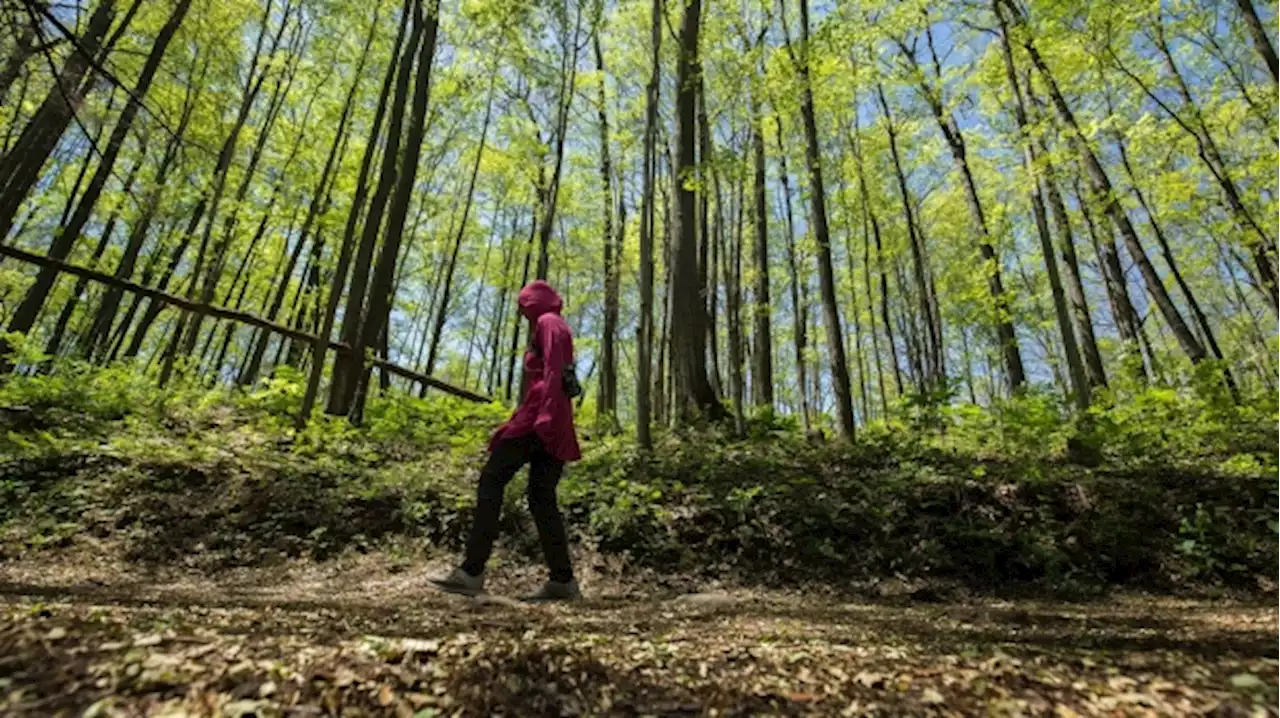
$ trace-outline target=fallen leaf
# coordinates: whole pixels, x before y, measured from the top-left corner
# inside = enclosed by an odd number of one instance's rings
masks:
[[[391,705],[395,700],[395,693],[389,685],[383,684],[379,688],[377,700],[379,705],[385,708]]]

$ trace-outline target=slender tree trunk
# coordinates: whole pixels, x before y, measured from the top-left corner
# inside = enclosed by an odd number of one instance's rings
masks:
[[[390,91],[408,20],[409,0],[405,0],[403,16],[395,38],[379,95],[379,99],[369,132],[369,136],[358,174],[355,191],[344,229],[343,237],[324,310],[321,315],[315,343],[312,349],[312,360],[302,404],[296,423],[300,429],[309,421],[318,395],[328,341],[332,333],[336,312],[347,280],[355,244],[355,231],[365,204],[368,188],[368,177],[378,143]],[[332,378],[330,400],[336,399],[344,382],[338,370],[346,365],[339,356],[335,360]],[[352,104],[361,78],[357,75],[348,94],[348,105]],[[376,32],[379,17],[375,14],[370,31],[371,35]],[[366,272],[372,252],[371,244],[362,269]]]
[[[788,32],[787,46],[798,69],[801,87],[801,101],[800,106],[806,140],[806,156],[810,180],[811,208],[811,221],[817,246],[817,258],[820,289],[824,311],[824,325],[837,405],[837,416],[841,435],[847,440],[853,440],[855,430],[849,377],[836,294],[819,145],[809,67],[810,51],[808,0],[799,0],[801,57],[797,58],[792,50]]]
[[[901,396],[904,390],[890,310],[890,299],[888,278],[884,265],[884,255],[879,218],[871,204],[861,146],[859,128],[855,125],[853,150],[860,194],[863,198],[864,222],[869,223],[876,250],[876,264],[881,301],[880,306],[881,323],[884,325],[895,382],[896,395]],[[870,250],[869,245],[865,250],[867,258],[865,266],[868,299],[871,303]],[[881,381],[882,406],[887,416],[889,410],[882,376]],[[874,308],[868,305],[873,318],[872,333],[875,341]],[[877,346],[876,353],[879,361],[879,350]],[[855,123],[858,118],[855,112]]]
[[[479,332],[481,309],[485,286],[488,279],[489,263],[494,243],[504,219],[501,203],[504,198],[495,199],[495,207],[491,217],[490,233],[486,245],[479,278],[476,289],[476,298],[472,309],[471,330],[468,336],[468,345],[463,372],[462,385],[467,386],[470,376],[470,369],[476,344],[476,339]],[[477,370],[478,382],[483,370]],[[483,355],[479,360],[483,367]]]
[[[621,240],[625,231],[625,222],[620,222],[615,240],[613,221],[614,190],[612,184],[612,167],[606,97],[606,73],[600,39],[600,28],[598,24],[592,39],[596,66],[600,76],[597,113],[600,133],[600,173],[604,198],[602,210],[602,232],[604,287],[604,303],[596,424],[597,431],[614,434],[620,430],[617,415],[617,376],[616,339],[620,299],[620,284]],[[615,256],[615,242],[619,251]]]
[[[89,278],[82,277],[77,280],[71,295],[65,303],[56,322],[54,330],[46,345],[44,353],[55,358],[59,353],[70,321],[81,299],[89,287]],[[109,244],[119,218],[120,208],[116,207],[112,211],[93,250],[89,266],[95,268]],[[142,163],[141,156],[133,165],[129,171],[121,190],[125,196],[130,195]]]
[[[662,32],[663,0],[653,0],[651,15],[651,74],[646,89],[646,118],[645,122],[640,239],[639,277],[640,313],[638,331],[636,402],[637,418],[637,441],[643,453],[652,450],[651,425],[651,381],[653,338],[653,301],[654,281],[653,272],[654,192],[656,161],[655,147],[661,71],[660,58]]]
[[[261,71],[256,73],[258,55],[256,49],[245,94],[232,129],[219,155],[208,206],[208,215],[197,253],[187,294],[187,299],[206,303],[211,301],[217,280],[216,273],[220,260],[220,247],[211,247],[214,228],[225,192],[230,169],[241,134],[268,74],[273,59],[289,23],[291,12],[290,4],[286,3],[280,22],[268,52],[268,61]],[[168,353],[159,381],[162,386],[168,381],[176,355],[190,356],[194,348],[204,316],[184,312],[175,331],[176,351]],[[268,2],[259,37],[259,45],[267,30],[272,4]]]
[[[806,431],[810,429],[810,407],[807,378],[807,319],[808,307],[807,296],[802,300],[802,294],[807,295],[801,288],[807,281],[801,273],[795,239],[794,218],[781,119],[780,115],[775,115],[776,130],[780,165],[779,173],[784,203],[787,240],[787,261],[793,325],[794,353],[797,370],[797,382],[800,399],[803,425]]]
[[[917,224],[911,196],[902,164],[897,139],[897,129],[881,83],[877,83],[877,97],[886,121],[886,129],[908,236],[908,242],[912,255],[913,275],[918,291],[921,317],[927,339],[922,356],[927,390],[932,391],[945,387],[945,368],[942,358],[941,314],[932,298],[928,276],[928,261],[922,233]]]
[[[198,77],[190,77],[186,90],[181,118],[173,135],[168,142],[156,174],[153,188],[145,201],[141,216],[133,223],[124,251],[113,275],[118,279],[130,279],[164,195],[169,174],[178,158],[180,147],[200,93],[199,88],[205,78],[208,65],[207,58]],[[116,287],[108,287],[89,332],[82,344],[82,352],[86,359],[92,360],[98,357],[110,332],[125,291]]]
[[[41,171],[95,83],[85,79],[90,69],[92,58],[103,48],[103,39],[115,16],[116,4],[114,0],[102,0],[88,20],[84,32],[77,42],[77,50],[71,53],[54,80],[55,84],[26,125],[11,150],[0,159],[0,240],[8,235],[21,206],[39,179]],[[39,306],[26,308],[31,318],[16,312],[15,316],[31,323]],[[0,344],[0,350],[7,354],[8,349]],[[27,331],[27,329],[9,329],[9,331]]]
[[[1275,252],[1275,240],[1261,226],[1245,204],[1238,187],[1182,74],[1166,41],[1163,29],[1163,12],[1154,27],[1155,44],[1159,51],[1165,66],[1178,88],[1184,105],[1192,117],[1189,122],[1175,109],[1167,104],[1143,79],[1129,70],[1115,53],[1110,51],[1116,66],[1126,75],[1180,127],[1196,143],[1198,155],[1221,188],[1226,211],[1246,235],[1252,235],[1252,239],[1246,242],[1254,258],[1258,279],[1270,295],[1273,312],[1280,304],[1280,292],[1272,257]],[[1106,101],[1109,109],[1111,104],[1109,93]]]
[[[724,393],[720,375],[720,365],[718,347],[718,331],[716,319],[716,283],[714,271],[711,266],[714,262],[718,248],[712,237],[710,210],[710,188],[713,183],[712,179],[718,172],[714,162],[711,125],[706,106],[706,97],[703,66],[699,57],[696,83],[697,99],[699,212],[699,281],[701,298],[706,310],[705,319],[705,329],[708,352],[708,378],[714,394],[718,397]]]
[[[415,53],[421,38],[421,25],[415,21],[407,43],[398,59],[389,63],[387,81],[395,73],[394,95],[378,180],[364,223],[355,261],[340,334],[341,340],[350,349],[335,356],[329,400],[326,412],[333,415],[348,415],[363,372],[363,349],[357,349],[365,316],[365,306],[374,255],[390,195],[395,184],[405,112]],[[401,35],[406,25],[421,12],[420,0],[406,0],[402,16]],[[384,83],[384,98],[390,84]]]
[[[36,43],[37,37],[37,24],[29,19],[22,26],[20,33],[13,40],[13,46],[0,71],[0,104],[4,103],[13,84],[22,73],[24,66],[31,57],[41,50]],[[47,8],[47,3],[42,0],[31,4],[42,12]],[[0,147],[0,155],[3,155],[4,147]]]
[[[1099,228],[1084,192],[1077,177],[1074,182],[1075,194],[1091,240],[1112,310],[1113,319],[1126,353],[1141,357],[1141,347],[1137,344],[1139,323],[1137,312],[1132,302],[1114,238],[1105,226]],[[1145,381],[1148,374],[1139,360],[1135,365],[1139,379]]]
[[[1254,7],[1252,0],[1236,0],[1249,31],[1256,50],[1273,77],[1273,82],[1280,82],[1280,68],[1278,68],[1277,54],[1270,38]]]
[[[1091,388],[1105,387],[1108,383],[1096,339],[1092,318],[1083,285],[1069,217],[1058,187],[1053,166],[1045,159],[1043,182],[1058,232],[1063,271],[1066,277],[1065,290],[1070,304],[1073,323],[1079,348],[1083,357],[1086,376]],[[1042,160],[1048,156],[1048,149],[1041,140]]]
[[[546,200],[543,206],[544,214],[539,225],[539,253],[535,278],[547,280],[549,270],[549,248],[554,225],[563,168],[569,116],[575,91],[576,74],[578,62],[579,38],[582,17],[582,3],[576,6],[573,34],[565,44],[561,70],[561,80],[557,100],[557,120],[555,136],[555,157],[551,181],[547,187]]]
[[[424,373],[429,375],[433,372],[438,354],[439,345],[448,315],[453,279],[461,246],[465,235],[481,162],[486,148],[487,134],[491,116],[494,84],[497,75],[496,71],[491,74],[491,81],[482,128],[461,217],[454,240],[452,249],[441,285],[442,291],[438,306]]]
[[[69,222],[55,238],[47,254],[52,258],[64,261],[69,257],[92,212],[109,178],[135,118],[148,91],[171,40],[181,25],[192,0],[180,0],[158,34],[147,57],[135,88],[116,123],[95,173]],[[16,310],[8,328],[9,332],[28,332],[57,279],[57,270],[42,268],[33,284]],[[0,238],[6,235],[9,228],[4,220],[0,219]],[[5,188],[4,195],[16,192],[21,185],[10,185]],[[8,361],[0,357],[0,373],[7,368]],[[0,339],[0,355],[8,354],[5,343]],[[64,110],[73,115],[76,110],[74,103]],[[109,0],[102,6],[111,6]]]
[[[1208,318],[1177,264],[1167,237],[1155,213],[1138,184],[1137,177],[1129,157],[1124,138],[1117,133],[1116,140],[1123,166],[1130,181],[1131,190],[1146,216],[1153,233],[1160,247],[1161,254],[1170,273],[1183,296],[1197,326],[1214,358],[1223,362],[1222,368],[1224,381],[1236,402],[1240,401],[1239,389],[1224,356]]]
[[[357,357],[362,364],[365,350],[374,344],[380,333],[390,331],[387,322],[394,299],[392,285],[410,199],[416,177],[424,135],[432,67],[436,46],[439,17],[439,0],[427,0],[425,17],[419,0],[415,12],[416,31],[423,35],[417,57],[417,73],[412,100],[412,113],[400,166],[402,170],[397,179],[394,196],[390,205],[384,243],[372,279],[369,305],[355,349]],[[357,398],[351,416],[354,423],[359,424],[363,407],[363,399],[367,394],[367,378],[362,378],[357,389]],[[420,44],[411,39],[409,47]]]
[[[1029,184],[1028,194],[1045,266],[1072,386],[1072,394],[1079,410],[1084,411],[1089,408],[1091,386],[1086,376],[1056,259],[1044,201],[1037,173],[1037,158],[1030,132],[1027,110],[1015,65],[1009,31],[999,0],[992,0],[993,10],[999,21],[1002,55],[1007,79],[1013,98],[1014,113],[1023,151],[1023,160]]]
[[[744,357],[744,340],[742,334],[741,305],[741,267],[744,194],[741,177],[736,187],[732,204],[735,221],[730,244],[722,250],[727,260],[724,266],[726,293],[726,320],[728,347],[730,395],[732,400],[736,432],[741,435],[745,434],[744,407],[745,400]]]
[[[1011,315],[1011,305],[1001,277],[1000,259],[993,245],[986,217],[968,158],[966,139],[951,110],[944,106],[940,88],[929,86],[912,50],[899,40],[899,47],[904,55],[920,74],[920,90],[930,107],[936,122],[946,141],[956,170],[961,178],[969,211],[978,239],[979,252],[986,266],[984,270],[993,304],[996,331],[1011,391],[1018,392],[1025,386],[1025,372]],[[931,29],[925,30],[938,84],[942,81],[940,63],[935,52]]]
[[[1173,303],[1141,244],[1136,231],[1120,203],[1107,174],[1083,135],[1049,68],[1029,36],[1024,39],[1024,46],[1048,88],[1053,103],[1088,174],[1093,195],[1119,230],[1128,250],[1137,265],[1149,292],[1188,358],[1196,364],[1205,358],[1206,353]]]
[[[773,382],[773,357],[772,334],[770,316],[772,309],[770,293],[768,243],[765,149],[763,133],[763,116],[759,101],[753,97],[752,120],[751,126],[754,172],[753,192],[754,198],[754,240],[753,247],[755,275],[754,294],[752,307],[754,348],[752,370],[752,390],[753,403],[758,407],[773,407],[774,401]]]
[[[191,243],[195,229],[203,215],[207,204],[207,199],[202,197],[194,208],[190,219],[164,270],[157,288],[162,291],[166,290]],[[128,359],[136,357],[145,341],[151,326],[164,308],[162,303],[149,300],[146,311],[139,320],[123,356]],[[144,275],[143,284],[149,284],[149,278]],[[137,301],[128,312],[132,313],[137,305]],[[128,317],[122,326],[128,327]],[[113,361],[116,355],[113,349]]]

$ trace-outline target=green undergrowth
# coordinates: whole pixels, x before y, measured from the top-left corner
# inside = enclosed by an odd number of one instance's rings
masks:
[[[927,422],[907,410],[867,427],[849,444],[807,436],[785,418],[755,416],[741,439],[715,428],[659,435],[647,462],[627,435],[584,441],[584,460],[570,468],[561,487],[561,501],[578,549],[634,566],[766,583],[814,581],[842,584],[891,577],[959,584],[975,589],[1044,588],[1089,591],[1115,586],[1161,589],[1214,586],[1271,591],[1277,557],[1276,413],[1273,398],[1240,406],[1188,391],[1152,387],[1119,400],[1106,396],[1082,419],[1068,420],[1052,397],[1032,394],[991,408],[960,406],[932,411]],[[185,384],[162,390],[130,369],[65,365],[46,375],[11,378],[0,392],[0,552],[12,556],[82,544],[114,546],[139,564],[176,563],[208,568],[266,564],[298,556],[325,559],[347,551],[457,551],[466,529],[485,440],[507,409],[436,396],[421,400],[394,394],[371,401],[360,429],[326,416],[295,433],[290,414],[301,403],[300,377],[284,373],[245,393]],[[536,561],[539,545],[526,511],[505,512],[504,545]],[[506,499],[513,509],[523,504],[519,478]]]

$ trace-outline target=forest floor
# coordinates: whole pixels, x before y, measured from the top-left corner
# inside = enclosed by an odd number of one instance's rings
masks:
[[[499,597],[479,601],[443,595],[428,589],[424,576],[446,564],[396,561],[384,553],[209,573],[179,568],[145,569],[90,552],[50,553],[0,563],[0,714],[23,716],[598,715],[1276,715],[1277,696],[1277,603],[1127,594],[1084,603],[986,598],[944,601],[923,593],[753,589],[676,580],[661,585],[585,573],[586,600],[572,605],[527,606]],[[495,569],[490,589],[507,596],[537,585],[538,570],[503,566]]]

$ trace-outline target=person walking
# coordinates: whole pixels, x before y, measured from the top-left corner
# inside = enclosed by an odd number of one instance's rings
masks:
[[[547,282],[539,279],[522,288],[518,298],[519,312],[530,322],[531,345],[523,360],[526,388],[519,405],[510,419],[496,430],[489,444],[489,457],[480,475],[476,505],[463,563],[446,576],[429,579],[432,584],[443,591],[472,596],[484,593],[484,571],[498,532],[504,489],[520,468],[530,465],[527,495],[549,571],[549,579],[538,592],[523,598],[528,601],[574,600],[581,596],[573,575],[564,523],[557,504],[556,491],[565,463],[582,458],[575,431],[571,398],[582,392],[573,373],[573,340],[570,328],[561,315],[562,299]]]

